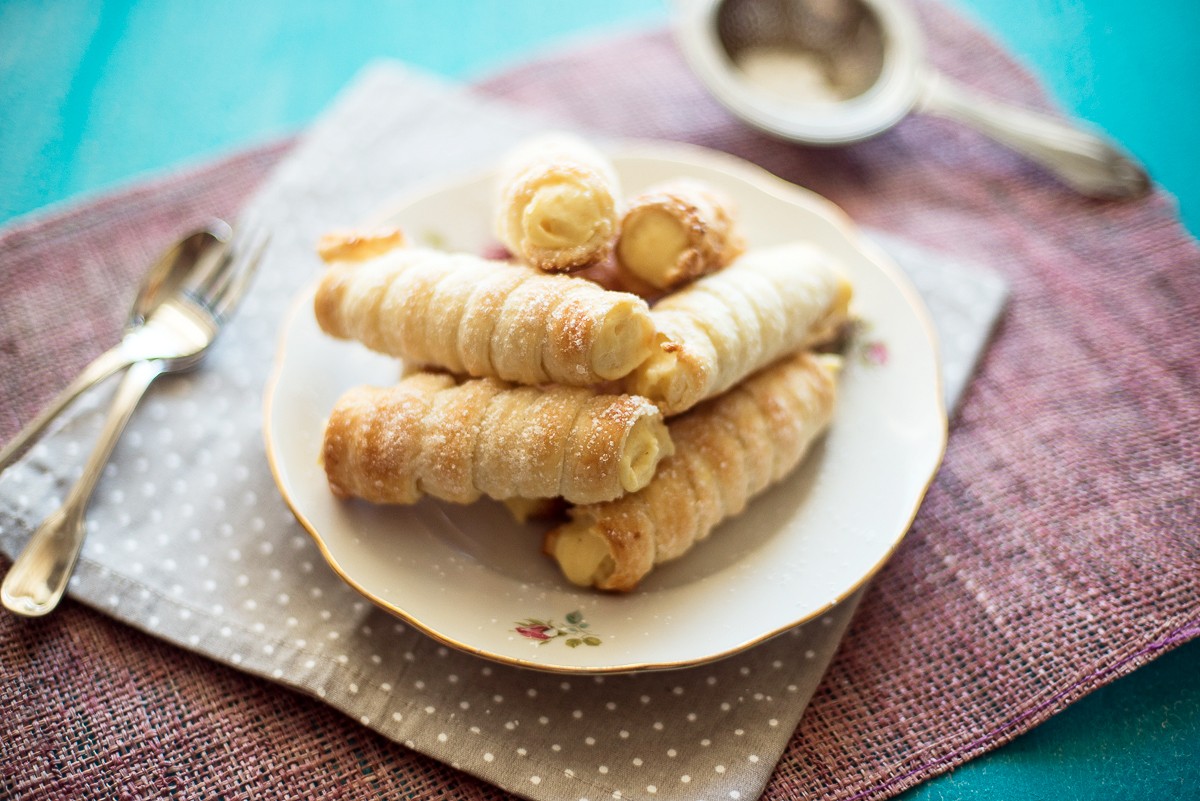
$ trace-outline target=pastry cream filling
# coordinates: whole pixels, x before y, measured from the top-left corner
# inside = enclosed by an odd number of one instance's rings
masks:
[[[623,489],[627,492],[635,492],[645,487],[653,477],[660,460],[673,453],[673,447],[667,428],[662,423],[659,417],[656,415],[651,417],[642,417],[637,420],[630,431],[620,457],[620,478]]]
[[[654,332],[654,325],[650,315],[643,310],[636,298],[630,297],[617,303],[606,313],[597,333],[593,350],[592,370],[603,379],[610,380],[624,377],[645,360],[651,349]]]
[[[656,352],[639,367],[632,377],[632,391],[649,399],[658,405],[667,414],[684,405],[694,390],[690,388],[688,378],[679,367],[679,358],[672,352],[661,350]]]
[[[524,210],[523,223],[528,243],[535,248],[558,249],[574,247],[588,243],[595,233],[597,220],[605,219],[606,210],[593,192],[576,183],[558,182],[538,188]]]
[[[658,288],[667,288],[671,281],[677,264],[689,244],[687,232],[676,217],[663,210],[650,207],[628,216],[624,222],[618,246],[618,256],[621,263],[628,271]]]
[[[558,529],[552,548],[554,557],[569,581],[580,586],[589,586],[602,582],[610,576],[615,568],[615,563],[608,544],[604,537],[589,526],[580,522],[571,522]]]

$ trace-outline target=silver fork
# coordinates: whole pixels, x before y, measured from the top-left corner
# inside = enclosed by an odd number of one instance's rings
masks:
[[[114,447],[146,389],[161,374],[190,370],[200,363],[245,292],[266,248],[267,236],[253,237],[243,237],[181,286],[150,315],[143,328],[150,356],[130,366],[116,391],[97,444],[63,505],[39,526],[13,564],[0,587],[0,603],[12,612],[31,617],[46,615],[59,605],[84,542],[86,508]]]

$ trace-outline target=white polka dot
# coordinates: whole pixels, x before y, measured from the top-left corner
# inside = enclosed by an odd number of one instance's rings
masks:
[[[778,726],[779,722],[777,719],[771,718],[773,719],[768,720],[768,725],[772,727],[774,727]]]
[[[649,793],[653,794],[657,793],[657,787],[654,785],[647,785],[646,790]]]
[[[668,757],[672,758],[676,757],[678,753],[676,749],[671,748],[666,751]]]
[[[370,721],[369,717],[364,715],[360,717],[360,722],[364,725],[369,725]]]
[[[640,757],[636,757],[632,759],[632,764],[639,767],[643,765],[643,761]]]
[[[530,782],[535,785],[540,785],[542,780],[540,776],[535,775],[530,777]]]
[[[753,754],[752,754],[748,756],[748,760],[752,763],[757,763],[760,759],[757,755]]]
[[[402,713],[398,712],[394,712],[392,715],[392,719],[398,722],[402,721],[403,717]]]
[[[716,773],[720,774],[724,774],[726,769],[724,765],[717,764],[714,769]]]
[[[489,763],[494,760],[494,756],[491,752],[486,752],[483,756],[484,761]]]
[[[685,774],[680,777],[680,781],[685,784],[690,783],[691,779],[690,775]]]
[[[444,743],[448,741],[448,736],[446,732],[442,732],[437,735],[437,739],[440,743]]]
[[[600,765],[598,768],[599,773],[603,774],[607,774],[609,770],[608,766],[604,765]]]

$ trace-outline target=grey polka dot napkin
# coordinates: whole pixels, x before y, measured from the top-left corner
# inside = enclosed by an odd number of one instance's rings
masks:
[[[197,372],[155,384],[116,450],[88,515],[88,541],[69,590],[73,597],[178,645],[314,695],[387,736],[516,793],[536,799],[755,799],[771,773],[851,618],[858,595],[817,620],[722,662],[683,670],[602,677],[556,675],[494,664],[440,645],[365,601],[335,576],[277,494],[265,459],[261,433],[262,393],[272,365],[280,323],[293,298],[320,270],[311,250],[320,232],[368,219],[404,187],[436,176],[485,166],[521,138],[548,127],[547,122],[391,64],[369,69],[322,118],[251,203],[244,217],[272,232],[272,244],[255,286],[210,360]],[[994,276],[945,261],[881,233],[873,236],[907,270],[928,302],[942,338],[947,397],[953,407],[1003,303],[1004,287]],[[42,518],[54,509],[77,474],[108,403],[103,391],[84,398],[58,430],[0,478],[0,545],[13,556]]]

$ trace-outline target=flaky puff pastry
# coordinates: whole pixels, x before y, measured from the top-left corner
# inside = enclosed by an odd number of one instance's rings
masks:
[[[617,233],[618,217],[616,198],[619,192],[616,174],[608,160],[587,142],[565,134],[551,134],[525,142],[506,159],[499,176],[496,232],[499,239],[514,255],[540,270],[551,272],[569,272],[597,263],[610,254]]]
[[[645,489],[609,502],[571,507],[569,522],[546,533],[544,548],[572,583],[606,590],[629,591],[658,564],[680,557],[724,520],[743,512],[748,500],[783,478],[800,463],[814,440],[825,430],[833,416],[841,357],[803,353],[789,357],[750,378],[728,392],[669,422],[676,453],[660,464],[654,478]]]
[[[546,275],[520,265],[420,248],[397,248],[363,262],[333,262],[319,284],[313,306],[318,323],[325,332],[339,338],[357,340],[373,350],[470,376],[493,376],[525,384],[558,383],[581,387],[624,376],[651,353],[654,333],[646,301],[633,295],[608,291],[592,283],[565,276]]]
[[[810,245],[798,243],[747,252],[726,269],[707,276],[660,300],[651,313],[657,331],[656,350],[624,380],[626,391],[648,397],[668,416],[678,414],[728,389],[748,375],[787,354],[832,339],[846,322],[853,289],[828,254]]]
[[[661,291],[674,289],[687,282],[726,267],[745,250],[745,241],[737,224],[731,201],[712,186],[690,179],[679,179],[655,186],[631,200],[622,218],[619,237],[615,248],[618,266],[625,272]]]
[[[406,238],[402,230],[394,227],[388,227],[368,230],[346,229],[334,231],[324,234],[317,243],[318,255],[327,263],[338,261],[364,261],[406,244]]]
[[[594,503],[641,489],[650,481],[660,460],[674,451],[660,412],[645,399],[627,395],[598,395],[588,389],[549,385],[541,387],[517,386],[488,377],[458,383],[450,375],[422,372],[407,377],[391,388],[359,387],[344,394],[335,405],[324,431],[323,461],[330,487],[338,497],[354,496],[376,503],[412,504],[426,494],[457,503],[471,503],[483,495],[498,499],[561,497],[575,503]]]

